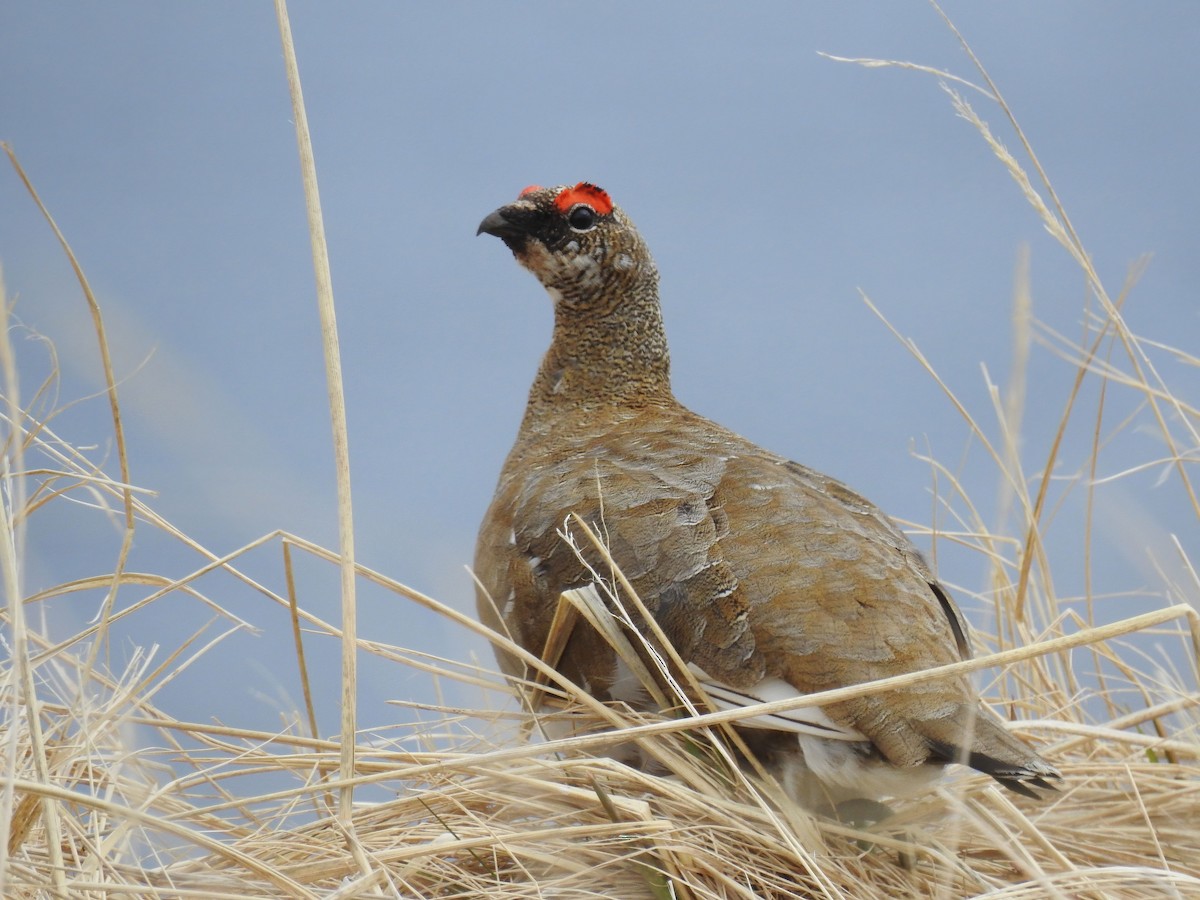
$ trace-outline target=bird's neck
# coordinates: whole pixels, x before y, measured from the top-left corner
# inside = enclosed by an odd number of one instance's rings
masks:
[[[526,419],[550,417],[569,411],[584,411],[606,407],[640,407],[673,402],[669,374],[669,354],[655,285],[641,285],[639,289],[625,292],[607,309],[573,307],[560,302],[556,305],[553,341],[544,357],[530,393]]]

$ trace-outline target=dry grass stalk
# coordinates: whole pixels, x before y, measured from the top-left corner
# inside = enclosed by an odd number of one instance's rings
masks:
[[[354,769],[357,695],[357,655],[355,646],[357,613],[354,567],[355,556],[347,421],[332,282],[312,144],[285,0],[274,0],[294,116],[313,258],[332,427],[337,490],[341,587],[341,614],[343,631],[340,770],[343,783],[348,782]],[[344,828],[351,829],[352,788],[345,787],[339,796],[339,813]]]

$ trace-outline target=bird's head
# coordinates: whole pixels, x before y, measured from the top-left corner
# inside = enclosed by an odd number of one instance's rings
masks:
[[[492,212],[481,223],[477,232],[501,237],[519,262],[539,279],[559,307],[584,308],[605,307],[638,286],[654,286],[658,275],[651,256],[633,224],[603,189],[585,181],[572,186],[526,187],[517,200]]]

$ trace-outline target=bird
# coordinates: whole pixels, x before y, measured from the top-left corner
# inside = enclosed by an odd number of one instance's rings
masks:
[[[630,217],[595,183],[531,186],[483,219],[476,233],[497,236],[548,292],[555,311],[552,338],[530,390],[523,418],[479,530],[474,559],[478,614],[483,622],[550,665],[596,699],[651,711],[657,701],[594,621],[577,619],[552,652],[548,648],[566,593],[590,590],[603,615],[616,615],[595,585],[605,563],[567,537],[571,520],[583,522],[604,538],[608,552],[682,662],[718,710],[819,692],[962,661],[971,655],[967,621],[919,551],[890,517],[842,483],[753,443],[682,405],[673,394],[656,263]],[[952,762],[972,766],[1018,794],[1039,798],[1055,788],[1062,775],[981,703],[967,676],[953,676],[788,713],[750,717],[736,727],[746,746],[799,802],[810,807],[911,796],[928,788]],[[515,678],[531,678],[528,668],[513,652],[497,649],[502,671]],[[643,635],[654,632],[642,619],[633,623]]]

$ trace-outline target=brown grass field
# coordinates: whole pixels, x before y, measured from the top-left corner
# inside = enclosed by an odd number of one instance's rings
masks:
[[[369,582],[447,617],[464,633],[483,631],[472,619],[355,562],[348,504],[342,503],[342,546],[327,550],[281,530],[220,557],[162,518],[129,481],[119,399],[108,358],[101,310],[71,255],[106,366],[115,450],[104,465],[53,429],[52,378],[24,396],[7,320],[0,329],[5,453],[0,555],[5,592],[1,657],[0,892],[5,898],[351,898],[901,898],[1200,898],[1200,690],[1198,684],[1200,578],[1176,540],[1187,581],[1167,584],[1155,609],[1129,617],[1097,593],[1059,598],[1052,573],[1081,563],[1046,549],[1041,536],[1055,504],[1048,480],[1022,470],[1022,459],[1047,473],[1060,464],[1080,474],[1072,488],[1090,496],[1101,453],[1141,422],[1162,435],[1163,456],[1143,462],[1166,471],[1166,489],[1200,527],[1194,475],[1200,454],[1200,409],[1171,386],[1169,372],[1200,367],[1196,348],[1176,348],[1131,333],[1122,315],[1137,277],[1114,294],[1104,285],[998,89],[979,66],[980,86],[908,63],[854,59],[856,64],[919,69],[939,80],[957,114],[975,126],[1062,249],[1076,261],[1087,288],[1081,336],[1070,340],[1038,324],[1021,270],[1014,289],[1015,376],[985,411],[964,408],[911,342],[903,341],[943,389],[995,466],[996,484],[1010,511],[1002,525],[984,523],[949,467],[929,461],[954,528],[910,526],[916,532],[972,547],[989,563],[990,583],[974,598],[995,608],[996,634],[976,634],[978,658],[962,666],[988,673],[984,697],[1065,773],[1062,792],[1041,804],[1008,794],[984,777],[958,769],[927,797],[895,804],[892,816],[860,827],[813,816],[782,799],[778,787],[731,765],[718,736],[732,713],[650,718],[600,706],[561,682],[561,704],[650,748],[673,776],[650,776],[603,757],[604,730],[554,742],[528,740],[534,717],[498,700],[493,710],[423,709],[425,741],[366,739],[349,703],[338,736],[318,738],[311,704],[288,722],[249,730],[178,720],[154,701],[165,681],[188,683],[190,661],[220,645],[199,636],[151,655],[122,646],[120,670],[108,667],[110,634],[168,598],[209,605],[215,616],[238,620],[211,587],[216,575],[235,578],[292,615],[296,663],[307,688],[303,642],[324,634],[343,645],[342,697],[355,697],[358,654],[374,654],[425,678],[509,691],[494,669],[434,658],[356,634],[354,586]],[[125,537],[111,573],[26,595],[21,591],[24,522],[51,504],[72,516],[72,501],[106,509]],[[1025,362],[1035,344],[1069,362],[1071,377],[1055,387],[1066,402],[1058,435],[1045,447],[1023,445],[1018,457]],[[295,601],[298,556],[342,568],[342,622],[324,622]],[[156,531],[194,551],[197,568],[183,580],[126,568],[133,534]],[[96,621],[67,638],[53,632],[43,607],[85,592],[104,598]],[[275,585],[256,582],[238,568],[244,556],[263,549],[283,555],[285,573]],[[998,141],[967,98],[1004,117],[1019,138],[1013,153]],[[1104,415],[1116,395],[1136,398],[1136,416]],[[804,699],[813,703],[888,687],[885,681]],[[315,194],[309,198],[319,273],[324,252]],[[327,335],[333,329],[328,281],[318,276]],[[327,371],[341,394],[336,344],[327,341]],[[1083,459],[1062,457],[1070,435],[1092,448]],[[359,797],[369,784],[392,798],[368,803]],[[303,102],[293,81],[297,125],[304,139]],[[332,417],[344,440],[344,416],[335,403]],[[1090,518],[1069,526],[1090,534]]]

